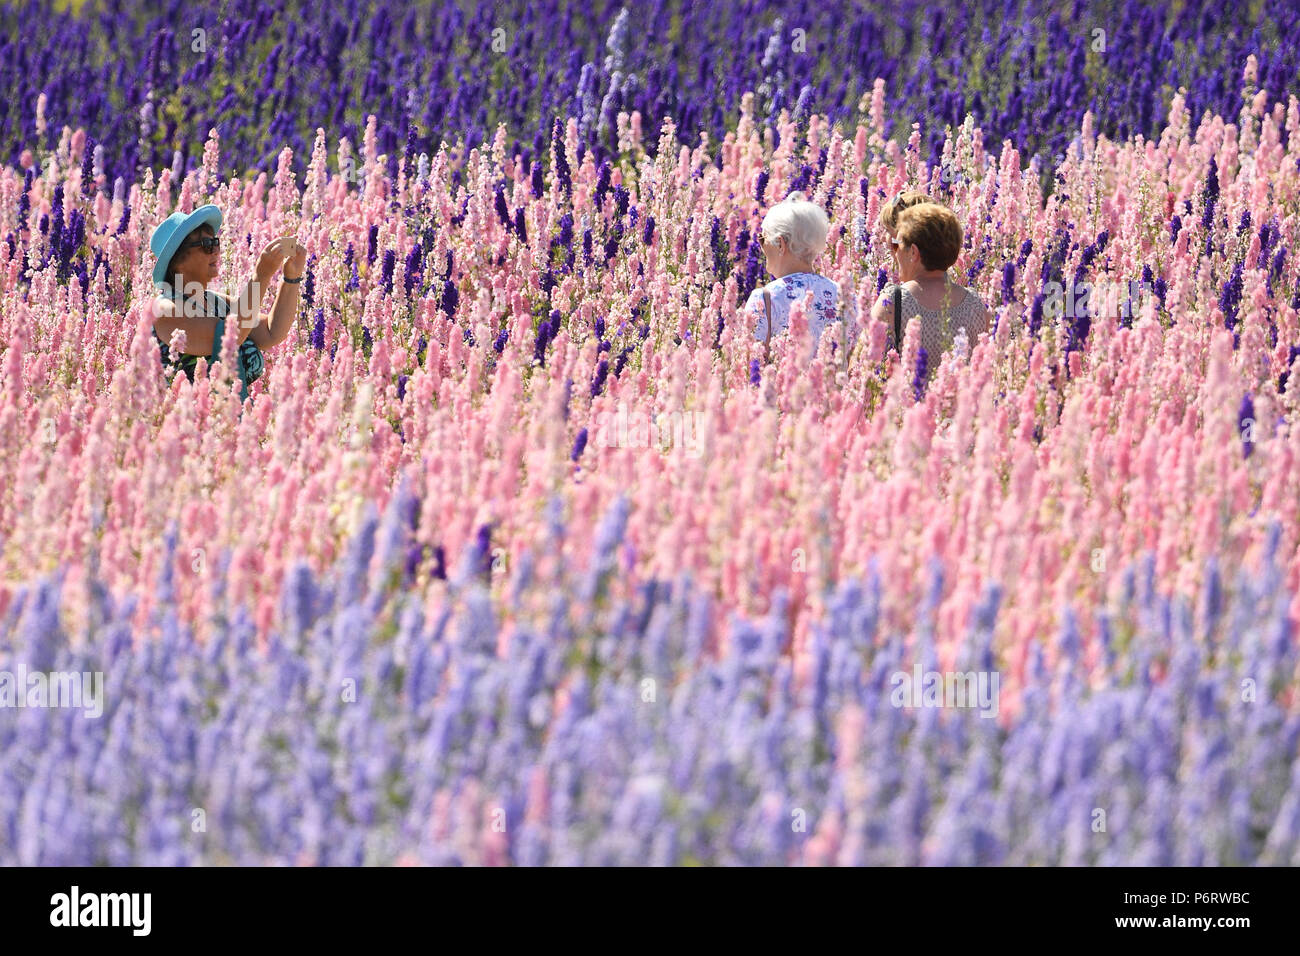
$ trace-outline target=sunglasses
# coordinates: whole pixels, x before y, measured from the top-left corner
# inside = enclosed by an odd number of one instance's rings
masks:
[[[180,251],[184,251],[191,248],[201,248],[204,252],[209,254],[218,250],[220,245],[220,237],[202,237],[192,242],[186,243],[180,247]]]

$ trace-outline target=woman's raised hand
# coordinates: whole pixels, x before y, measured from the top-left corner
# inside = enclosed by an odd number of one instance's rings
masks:
[[[288,260],[285,266],[285,271],[291,274],[291,278],[301,278],[304,274],[307,256],[307,252],[304,246],[294,240]]]
[[[282,237],[271,241],[264,249],[257,263],[257,275],[264,283],[269,281],[274,274],[293,253],[298,244],[295,237]]]

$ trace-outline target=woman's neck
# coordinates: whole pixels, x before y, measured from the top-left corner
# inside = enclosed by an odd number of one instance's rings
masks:
[[[202,294],[206,289],[206,285],[195,280],[188,280],[184,275],[177,273],[175,279],[174,291],[179,293],[182,298],[189,298],[189,285],[199,286],[200,288],[196,290],[197,294]]]
[[[804,261],[802,262],[793,262],[785,264],[781,268],[772,270],[773,277],[779,279],[790,275],[803,273],[808,274],[812,274],[812,266],[811,262]]]
[[[947,270],[935,270],[916,273],[909,278],[903,279],[903,282],[915,282],[919,285],[926,286],[941,284],[948,284],[949,278]]]

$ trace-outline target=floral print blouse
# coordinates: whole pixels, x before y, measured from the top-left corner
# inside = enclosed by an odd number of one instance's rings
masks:
[[[767,335],[767,323],[763,295],[764,289],[769,293],[771,300],[772,324],[771,334],[773,338],[787,330],[789,323],[789,312],[793,303],[802,299],[810,290],[813,295],[811,310],[808,316],[810,333],[814,344],[818,341],[823,330],[837,319],[839,291],[836,282],[817,274],[798,272],[781,277],[755,289],[748,298],[744,311],[754,328],[754,337],[762,342]]]

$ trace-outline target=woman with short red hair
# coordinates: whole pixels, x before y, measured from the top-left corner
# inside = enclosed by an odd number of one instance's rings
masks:
[[[871,314],[890,329],[890,346],[899,349],[901,334],[912,317],[920,319],[920,345],[925,353],[925,381],[931,377],[943,353],[951,348],[958,329],[965,329],[969,346],[973,348],[979,335],[989,330],[990,315],[986,306],[975,292],[951,280],[947,271],[955,263],[962,248],[962,229],[956,217],[947,207],[931,202],[922,202],[907,207],[897,214],[895,234],[890,240],[900,284],[885,287]],[[899,311],[897,326],[895,322],[896,307]]]

